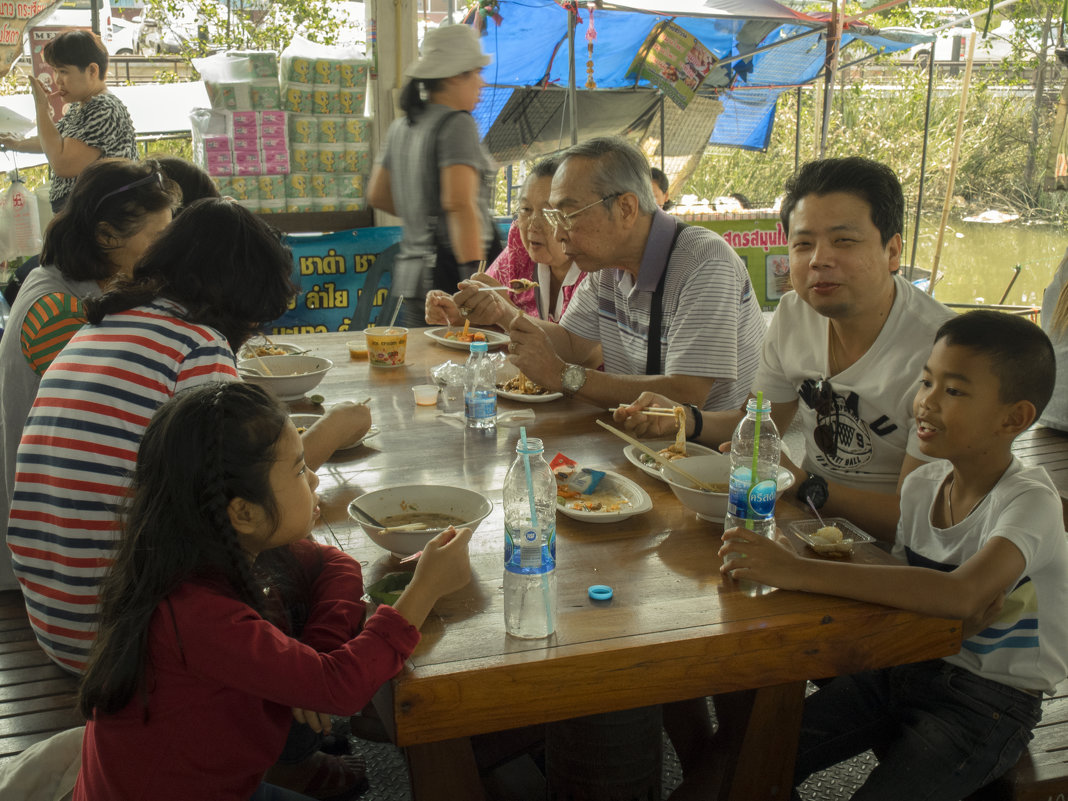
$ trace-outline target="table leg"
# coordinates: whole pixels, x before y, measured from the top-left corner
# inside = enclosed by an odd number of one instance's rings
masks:
[[[786,801],[790,799],[805,687],[804,681],[715,696],[716,711],[721,733],[729,745],[727,770],[717,801]]]
[[[453,740],[410,746],[404,748],[409,770],[413,801],[456,801],[461,798],[467,801],[484,801],[485,794],[469,738],[458,738]]]

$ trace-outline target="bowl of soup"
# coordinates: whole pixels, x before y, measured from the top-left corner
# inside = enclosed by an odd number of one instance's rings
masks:
[[[661,474],[679,501],[687,508],[697,513],[699,518],[722,523],[726,515],[729,495],[730,456],[721,452],[678,459],[673,462],[694,477],[711,486],[713,491],[700,488],[682,475],[667,467],[662,468]],[[794,477],[787,468],[780,467],[777,478],[777,497],[794,483]]]
[[[349,516],[360,524],[371,541],[398,557],[408,556],[420,550],[438,533],[451,525],[457,528],[470,528],[473,532],[493,509],[493,503],[482,494],[463,487],[432,485],[402,485],[373,491],[358,497],[349,504]]]
[[[322,357],[298,354],[241,359],[237,364],[239,374],[244,381],[256,384],[270,391],[280,400],[286,401],[299,400],[318,385],[333,366],[331,361]]]

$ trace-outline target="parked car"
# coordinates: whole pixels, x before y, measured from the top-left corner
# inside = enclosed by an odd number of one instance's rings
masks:
[[[128,29],[134,24],[114,17],[108,0],[96,0],[99,18],[101,40],[110,55],[121,55],[134,54],[136,50],[137,33]],[[66,0],[59,4],[51,14],[36,23],[33,27],[44,26],[53,26],[92,29],[92,13],[89,0]],[[29,45],[29,37],[27,37],[27,48]]]
[[[226,26],[228,10],[225,4],[210,1],[198,2],[186,0],[179,5],[179,14],[163,19],[152,15],[147,7],[141,19],[139,43],[141,52],[146,55],[173,54],[181,53],[189,47],[194,49],[203,32],[207,54],[226,49]],[[230,13],[237,14],[235,9]]]

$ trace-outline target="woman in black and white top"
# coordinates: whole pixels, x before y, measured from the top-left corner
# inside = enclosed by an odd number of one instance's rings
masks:
[[[58,123],[53,123],[48,88],[32,74],[29,78],[35,102],[38,135],[28,138],[0,137],[0,147],[16,151],[44,153],[54,174],[49,196],[54,211],[59,211],[65,204],[77,177],[85,167],[102,157],[137,158],[133,125],[127,109],[121,101],[107,90],[105,79],[109,56],[98,36],[87,31],[71,30],[59,35],[44,47],[44,60],[54,69],[55,90],[67,105],[63,116]]]

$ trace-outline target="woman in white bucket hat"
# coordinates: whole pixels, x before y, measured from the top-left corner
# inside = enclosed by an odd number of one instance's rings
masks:
[[[400,320],[404,326],[423,325],[423,298],[429,290],[436,288],[455,293],[458,282],[475,272],[481,259],[492,260],[501,249],[489,210],[497,168],[480,142],[477,126],[471,114],[485,85],[480,72],[492,59],[481,51],[478,33],[468,25],[456,24],[429,30],[424,39],[421,57],[405,71],[409,79],[401,91],[400,106],[406,115],[391,123],[381,161],[374,166],[367,195],[371,206],[402,218],[404,225],[403,239],[393,274],[391,298],[407,298]]]

